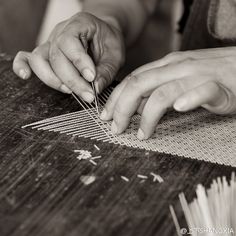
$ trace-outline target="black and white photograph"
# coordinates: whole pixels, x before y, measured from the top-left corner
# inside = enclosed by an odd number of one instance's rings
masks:
[[[0,236],[204,236],[236,236],[236,0],[0,0]]]

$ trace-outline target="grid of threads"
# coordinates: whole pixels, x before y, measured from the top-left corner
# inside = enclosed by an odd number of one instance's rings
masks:
[[[236,121],[234,116],[223,117],[212,114],[204,110],[199,110],[185,114],[172,111],[165,116],[158,125],[155,133],[151,139],[141,141],[137,139],[136,135],[140,121],[140,115],[133,115],[130,126],[122,135],[114,135],[111,131],[111,122],[104,122],[99,119],[95,102],[91,104],[86,103],[74,95],[75,98],[84,110],[50,118],[24,126],[22,128],[30,127],[34,129],[46,131],[59,132],[63,134],[69,135],[116,144],[129,146],[130,147],[144,149],[150,151],[156,151],[195,159],[202,160],[225,165],[236,166],[235,152],[236,148]],[[98,97],[99,105],[98,109],[101,110],[110,94],[113,88],[108,88]]]

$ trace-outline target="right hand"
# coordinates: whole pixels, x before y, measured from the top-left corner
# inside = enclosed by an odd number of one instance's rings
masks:
[[[65,93],[71,93],[71,90],[88,102],[94,101],[94,94],[89,82],[95,81],[95,87],[98,93],[102,92],[113,80],[116,74],[124,62],[125,52],[124,40],[121,31],[114,26],[88,13],[81,12],[75,15],[69,19],[57,25],[51,34],[47,42],[39,46],[31,53],[22,51],[17,54],[13,63],[13,70],[18,76],[24,79],[28,79],[31,75],[32,71],[46,84],[51,87]]]

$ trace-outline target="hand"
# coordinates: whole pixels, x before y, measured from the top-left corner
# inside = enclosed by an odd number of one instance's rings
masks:
[[[109,120],[113,119],[112,128],[112,132],[118,134],[122,133],[128,126],[131,118],[137,110],[141,115],[141,121],[138,133],[138,138],[142,140],[150,137],[154,132],[159,121],[166,112],[168,108],[173,108],[177,111],[182,112],[186,112],[201,106],[213,113],[225,115],[236,113],[236,47],[227,48],[209,49],[172,53],[161,59],[152,63],[143,66],[139,68],[126,78],[118,86],[112,93],[107,102],[104,110],[101,115],[101,119],[105,120]]]
[[[30,77],[32,70],[44,83],[53,88],[66,93],[74,92],[88,102],[92,102],[94,98],[93,90],[88,82],[95,81],[96,92],[100,92],[111,83],[114,77],[124,61],[124,44],[121,32],[115,27],[107,23],[88,13],[79,13],[71,18],[57,25],[51,34],[48,41],[44,44],[36,48],[32,53],[24,52],[19,52],[14,60],[13,67],[14,72],[21,78],[26,79]],[[89,55],[87,51],[91,53]]]

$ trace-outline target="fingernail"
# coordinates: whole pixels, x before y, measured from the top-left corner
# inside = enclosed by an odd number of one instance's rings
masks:
[[[104,109],[101,114],[100,117],[101,120],[107,120],[107,113],[106,109]]]
[[[68,87],[63,84],[62,84],[60,88],[62,91],[63,92],[69,94],[73,93],[72,92]]]
[[[102,92],[108,85],[107,80],[103,77],[99,76],[101,77],[96,77],[99,79],[96,79],[95,83],[95,87],[97,83],[97,91]]]
[[[113,134],[118,134],[118,129],[116,124],[113,120],[111,127],[111,130]]]
[[[20,77],[25,80],[26,78],[27,80],[27,75],[28,75],[25,69],[20,69],[19,74]]]
[[[95,76],[95,75],[91,70],[86,68],[86,70],[85,68],[82,72],[83,77],[87,80],[91,82],[94,80]]]
[[[184,110],[187,104],[187,103],[186,99],[178,99],[174,105],[174,108],[179,111],[180,111]]]
[[[143,130],[139,128],[137,135],[137,138],[140,140],[144,140],[145,139],[145,135],[143,131],[141,131]]]
[[[96,90],[98,94],[100,94],[100,90],[99,86],[98,81],[95,81],[94,84]]]
[[[85,92],[81,94],[82,98],[87,102],[92,103],[94,99],[94,95],[92,93],[88,92]]]

